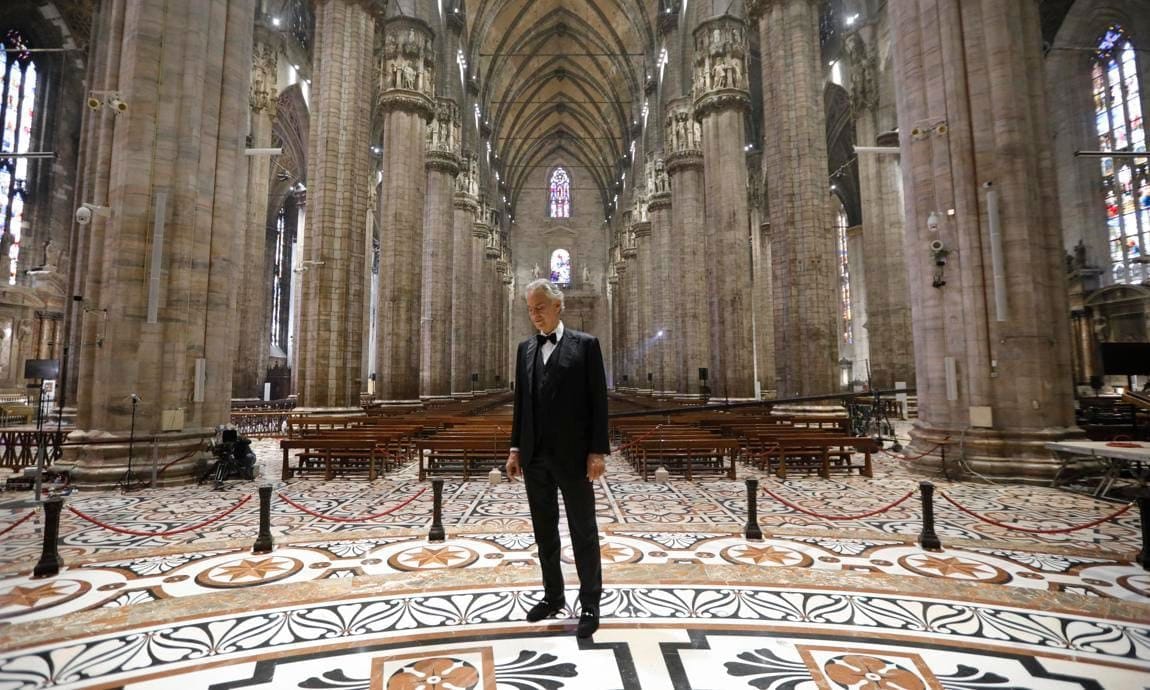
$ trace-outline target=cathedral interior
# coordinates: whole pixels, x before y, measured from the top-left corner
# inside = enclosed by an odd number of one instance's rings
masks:
[[[1150,689],[1150,192],[1144,113],[1150,101],[1150,2],[1132,0],[4,0],[0,19],[0,688],[361,688],[365,690]],[[594,489],[605,588],[595,637],[576,638],[577,605],[537,624],[523,619],[543,593],[524,485],[505,476],[517,344],[533,335],[523,287],[542,277],[562,288],[564,326],[599,338],[608,382],[612,454]],[[574,558],[564,530],[567,601],[577,602]]]

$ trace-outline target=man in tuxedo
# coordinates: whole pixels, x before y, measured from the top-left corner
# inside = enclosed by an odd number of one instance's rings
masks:
[[[562,492],[580,584],[581,613],[576,635],[587,639],[598,629],[602,579],[593,483],[605,472],[605,457],[609,452],[606,382],[600,345],[596,337],[564,327],[560,317],[563,307],[563,293],[546,278],[530,282],[525,292],[529,316],[539,333],[518,345],[511,448],[505,468],[511,480],[523,474],[544,583],[544,598],[527,613],[528,622],[536,622],[562,611],[566,605],[560,559],[558,492]]]

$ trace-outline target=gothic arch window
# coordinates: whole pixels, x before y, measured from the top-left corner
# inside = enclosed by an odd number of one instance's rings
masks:
[[[550,281],[563,287],[570,286],[572,273],[571,260],[569,252],[564,249],[557,249],[551,254],[550,267]]]
[[[549,218],[569,218],[571,210],[570,179],[564,167],[558,167],[552,173],[549,185]]]
[[[851,306],[850,275],[848,257],[848,241],[847,230],[849,226],[849,221],[846,209],[836,194],[834,199],[838,200],[835,227],[837,260],[839,279],[839,297],[843,344],[853,344],[853,318]]]
[[[1117,157],[1101,159],[1102,186],[1107,216],[1107,232],[1112,280],[1117,283],[1138,283],[1150,278],[1150,266],[1145,263],[1150,242],[1150,158]],[[1141,91],[1136,64],[1136,49],[1122,27],[1116,25],[1108,28],[1098,41],[1092,64],[1092,79],[1095,125],[1101,151],[1146,151],[1146,139],[1142,109]]]
[[[22,153],[30,151],[37,90],[37,69],[32,60],[28,44],[18,31],[10,30],[0,43],[0,151]],[[25,227],[24,215],[28,184],[29,158],[0,158],[0,251],[6,252],[10,260],[9,276],[0,276],[0,280],[14,285],[21,240]]]

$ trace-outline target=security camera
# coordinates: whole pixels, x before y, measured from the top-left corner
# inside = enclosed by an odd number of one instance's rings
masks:
[[[98,216],[107,218],[111,216],[111,207],[97,205],[86,202],[76,209],[74,216],[76,222],[80,225],[85,225],[89,224],[94,216]]]
[[[78,225],[86,225],[90,223],[93,215],[93,211],[85,206],[81,206],[75,210],[75,220]]]
[[[125,112],[129,106],[118,96],[112,96],[107,102],[109,107],[117,114]]]

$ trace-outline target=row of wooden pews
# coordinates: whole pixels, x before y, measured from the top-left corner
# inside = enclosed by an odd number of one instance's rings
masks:
[[[850,420],[844,415],[773,415],[764,407],[705,410],[650,416],[617,418],[612,421],[612,431],[623,455],[643,478],[647,479],[654,468],[661,466],[690,480],[700,473],[718,474],[734,479],[736,462],[743,462],[785,478],[793,471],[814,472],[827,479],[833,472],[856,472],[867,477],[873,476],[872,454],[879,450],[879,444],[872,438],[850,436],[847,432]]]
[[[472,411],[491,407],[491,400],[484,399],[455,404],[441,404],[429,410],[413,406],[401,408],[368,407],[363,415],[349,416],[296,415],[287,419],[287,437],[280,442],[282,457],[281,477],[285,480],[295,476],[319,474],[328,480],[341,476],[366,474],[369,480],[418,459],[420,480],[428,474],[458,470],[467,475],[480,464],[488,465],[501,445],[502,459],[506,457],[511,418],[502,416],[470,416]]]

